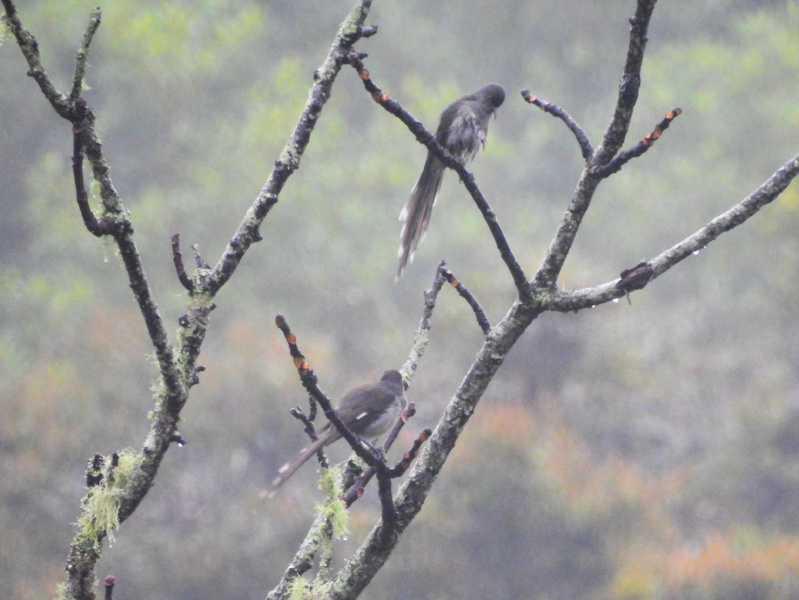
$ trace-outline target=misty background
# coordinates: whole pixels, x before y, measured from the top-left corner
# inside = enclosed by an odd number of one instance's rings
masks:
[[[799,194],[792,184],[773,205],[630,298],[575,314],[544,314],[521,339],[490,387],[422,511],[362,598],[799,599],[799,420],[797,227]],[[516,292],[477,209],[452,173],[447,173],[428,234],[401,282],[394,283],[401,211],[427,153],[402,124],[372,101],[352,68],[340,74],[301,163],[260,230],[265,239],[252,247],[217,302],[199,363],[207,367],[183,412],[186,446],[168,452],[154,488],[104,551],[96,574],[114,573],[120,599],[262,598],[278,580],[313,518],[317,475],[308,465],[270,502],[258,497],[281,465],[306,443],[303,432],[288,410],[307,401],[273,316],[284,313],[325,390],[331,398],[403,364],[421,316],[423,296],[442,257],[497,323]],[[112,243],[88,235],[77,211],[71,170],[72,132],[42,98],[11,35],[5,32],[0,53],[0,596],[16,600],[51,597],[60,581],[84,490],[88,458],[140,446],[147,431],[155,367],[145,328]],[[193,242],[213,265],[269,174],[351,1],[159,1],[103,4],[103,21],[90,49],[85,97],[94,110],[115,185],[132,216],[137,242],[162,316],[174,332],[188,297],[174,275],[169,236],[180,232],[187,267]],[[661,1],[652,18],[639,102],[626,147],[638,142],[675,106],[684,111],[652,149],[601,185],[558,284],[569,289],[596,285],[675,244],[751,192],[799,149],[799,3],[776,0]],[[562,123],[520,99],[523,88],[569,111],[596,145],[611,117],[624,60],[634,1],[375,1],[368,20],[380,32],[357,44],[375,83],[433,130],[445,104],[492,81],[504,86],[508,94],[471,169],[528,274],[538,267],[583,167],[577,143]],[[395,451],[437,420],[483,339],[468,307],[447,285],[438,297],[429,346],[407,395],[418,407]],[[38,39],[44,67],[63,92],[70,86],[74,56],[95,0],[18,1],[20,19]],[[337,560],[348,557],[380,514],[376,493],[370,488],[351,511],[349,538],[337,544]],[[347,449],[332,447],[331,456],[340,461]]]

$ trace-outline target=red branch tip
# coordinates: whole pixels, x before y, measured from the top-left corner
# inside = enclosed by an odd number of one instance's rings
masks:
[[[294,364],[301,376],[308,374],[311,370],[310,364],[306,361],[304,356],[297,346],[297,341],[296,336],[291,330],[284,316],[279,313],[275,318],[275,325],[280,329],[284,336],[288,345]]]
[[[642,141],[643,144],[650,147],[662,134],[665,129],[667,129],[673,120],[682,113],[682,109],[678,107],[672,110],[667,112],[665,117]]]

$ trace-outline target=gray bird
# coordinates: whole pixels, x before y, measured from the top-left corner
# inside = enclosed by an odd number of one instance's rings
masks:
[[[490,118],[504,101],[505,90],[497,84],[489,84],[473,93],[462,97],[451,103],[441,114],[435,138],[455,158],[464,164],[472,160],[481,146],[485,147],[486,135]],[[401,242],[398,253],[399,261],[397,275],[399,279],[407,265],[412,260],[416,248],[421,241],[428,227],[433,208],[441,185],[445,166],[433,153],[429,151],[422,172],[399,218],[404,224],[401,234]]]
[[[362,385],[351,390],[343,396],[336,410],[338,417],[355,435],[367,440],[375,438],[389,429],[398,419],[407,405],[401,374],[395,370],[387,370],[378,383]],[[273,481],[267,493],[268,498],[273,496],[277,489],[287,480],[310,458],[320,449],[333,443],[341,437],[339,430],[328,422],[319,438],[307,448],[301,451],[293,460],[282,467],[277,478]]]

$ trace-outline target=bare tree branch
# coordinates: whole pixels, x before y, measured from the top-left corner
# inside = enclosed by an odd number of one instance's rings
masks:
[[[399,538],[422,508],[426,497],[486,389],[522,333],[544,311],[573,311],[607,302],[641,288],[724,233],[748,220],[783,191],[799,172],[799,156],[794,157],[742,201],[660,255],[624,271],[619,279],[581,290],[559,290],[556,283],[599,182],[650,147],[678,112],[668,115],[647,138],[631,149],[621,153],[639,91],[646,35],[655,0],[638,0],[636,13],[632,20],[628,52],[614,114],[598,148],[593,149],[584,132],[565,112],[543,101],[527,100],[562,118],[577,139],[587,163],[542,264],[531,283],[514,255],[491,208],[468,170],[450,155],[418,121],[374,85],[361,61],[365,55],[352,52],[353,43],[376,32],[376,27],[363,28],[372,0],[359,0],[340,27],[328,55],[316,74],[303,112],[267,180],[214,268],[207,267],[196,251],[197,273],[193,280],[186,274],[177,236],[173,237],[172,256],[181,285],[190,291],[188,314],[182,318],[177,354],[170,345],[134,244],[131,220],[114,187],[95,128],[95,114],[80,96],[89,46],[100,22],[100,9],[93,11],[79,50],[69,98],[55,89],[41,66],[36,40],[24,29],[11,0],[3,0],[7,21],[28,63],[29,72],[57,113],[73,124],[73,169],[78,207],[88,230],[96,236],[112,235],[117,244],[157,355],[161,377],[152,427],[119,495],[119,523],[131,514],[153,484],[160,462],[172,442],[186,443],[177,429],[181,411],[201,369],[196,363],[214,306],[213,297],[229,280],[251,244],[261,239],[259,228],[288,180],[298,166],[342,64],[353,64],[376,102],[403,122],[422,144],[458,173],[484,217],[519,294],[505,316],[492,328],[476,300],[459,288],[472,307],[485,336],[477,356],[432,433],[425,431],[394,470],[368,455],[378,475],[383,514],[360,548],[330,582],[329,598],[356,598],[390,556]],[[112,531],[105,525],[88,536],[84,530],[75,538],[68,562],[70,596],[94,600],[94,571],[103,539]],[[283,598],[291,581],[312,567],[324,540],[331,536],[331,521],[321,512],[277,587],[268,598]],[[409,357],[403,369],[406,381],[412,376],[425,349],[433,308],[446,278],[456,287],[457,280],[440,264],[432,288],[425,295],[425,311]],[[368,454],[337,418],[300,351],[291,352],[305,387],[357,451]],[[120,482],[120,455],[114,454],[110,461],[96,456],[87,470],[88,498]],[[90,208],[82,171],[84,153],[101,188],[102,216],[98,219]],[[429,434],[429,442],[392,499],[390,479],[404,472]],[[114,581],[106,579],[106,594],[110,599]]]
[[[472,293],[455,277],[451,270],[447,269],[442,266],[440,270],[450,284],[469,305],[475,314],[478,325],[483,333],[487,334],[491,327],[484,310]]]
[[[678,107],[667,112],[663,120],[635,146],[618,154],[606,165],[596,168],[596,174],[606,177],[621,170],[624,165],[632,159],[643,155],[658,140],[674,119],[682,113],[682,109]]]
[[[282,152],[267,182],[214,270],[199,268],[200,281],[206,282],[201,291],[190,297],[188,314],[181,319],[180,348],[177,359],[169,342],[133,239],[133,229],[128,212],[114,187],[95,127],[95,113],[80,97],[89,45],[100,22],[100,9],[93,10],[77,56],[71,94],[69,98],[56,89],[42,67],[36,40],[22,25],[12,0],[2,0],[7,23],[29,65],[29,72],[57,113],[72,123],[75,136],[73,166],[78,204],[88,229],[95,235],[113,235],[154,347],[161,375],[152,425],[143,445],[140,457],[126,479],[124,489],[114,490],[118,503],[116,526],[132,514],[152,486],[162,458],[173,441],[184,440],[176,428],[181,411],[188,398],[188,389],[198,381],[196,363],[214,305],[211,299],[230,277],[252,241],[258,240],[258,227],[277,198],[285,182],[297,167],[341,65],[341,61],[355,41],[363,35],[362,25],[372,0],[359,0],[340,27],[328,57],[316,74],[308,101],[295,130]],[[69,574],[68,593],[75,598],[94,600],[94,565],[100,556],[102,539],[109,533],[106,525],[96,523],[91,533],[79,531],[72,545],[66,568]],[[104,216],[98,221],[89,208],[82,173],[82,159],[84,152],[91,165],[95,180],[99,183]],[[111,485],[106,480],[101,486]]]
[[[585,166],[564,216],[548,249],[546,255],[533,280],[535,288],[540,291],[554,288],[557,280],[572,246],[583,218],[589,207],[595,191],[602,179],[594,170],[605,165],[616,155],[625,140],[640,86],[640,71],[647,39],[647,29],[656,0],[638,0],[636,14],[630,20],[631,26],[627,57],[619,90],[614,116],[599,145]]]
[[[122,203],[111,180],[109,168],[103,156],[100,140],[95,131],[95,114],[80,98],[68,99],[56,89],[40,64],[38,45],[32,35],[24,29],[11,0],[3,0],[7,21],[29,65],[29,73],[37,82],[41,90],[59,115],[72,122],[76,140],[73,162],[78,200],[85,221],[91,232],[94,217],[88,207],[82,180],[81,158],[84,151],[91,164],[95,180],[99,181],[104,212],[103,221],[107,227],[100,235],[106,232],[114,237],[127,272],[132,290],[144,319],[158,361],[163,389],[159,394],[161,403],[155,412],[152,426],[142,451],[142,460],[127,481],[126,489],[118,495],[118,523],[124,521],[135,509],[151,487],[161,459],[174,438],[179,412],[187,398],[187,386],[179,371],[136,247],[128,212]],[[94,565],[100,554],[100,543],[109,532],[104,524],[90,535],[80,530],[72,545],[67,564],[69,576],[69,592],[76,598],[94,598]],[[82,81],[89,44],[100,22],[100,11],[94,10],[76,60],[75,79]]]
[[[183,262],[181,249],[180,248],[180,237],[178,233],[174,233],[171,238],[172,245],[173,261],[178,279],[183,287],[191,294],[194,288],[191,279],[186,272]]]
[[[592,146],[585,132],[572,118],[567,112],[558,106],[545,101],[537,96],[533,96],[530,91],[525,89],[520,93],[525,101],[562,120],[573,134],[580,148],[583,159],[587,160],[593,155],[594,151]]]
[[[683,260],[704,249],[722,234],[744,223],[781,194],[799,173],[799,154],[783,165],[755,190],[740,202],[712,220],[696,232],[652,259],[647,264],[652,268],[652,274],[647,283],[664,274]],[[598,305],[623,296],[625,292],[616,286],[618,279],[595,287],[571,291],[559,291],[551,296],[548,310],[560,312],[570,312]]]
[[[321,544],[325,537],[329,537],[329,532],[331,525],[327,516],[318,512],[305,538],[286,569],[276,587],[266,595],[267,600],[280,600],[287,596],[288,586],[297,578],[312,568],[314,563],[314,557],[318,555]]]
[[[87,28],[80,47],[77,52],[74,72],[72,89],[69,98],[69,103],[75,103],[79,98],[83,86],[88,55],[88,50],[94,35],[99,27],[101,20],[101,9],[98,7],[92,10]]]
[[[429,331],[432,326],[431,321],[438,295],[445,281],[441,268],[446,264],[442,260],[436,270],[435,278],[430,290],[425,291],[424,296],[424,306],[423,313],[419,328],[416,331],[408,356],[401,370],[406,381],[411,381],[418,367],[418,364],[424,353],[429,340]]]
[[[74,108],[66,96],[58,91],[48,77],[41,63],[38,44],[34,36],[24,28],[18,16],[13,0],[1,0],[5,11],[5,18],[12,33],[29,66],[28,76],[32,77],[39,86],[44,96],[51,104],[58,115],[69,121],[74,121]]]
[[[648,26],[657,0],[638,0],[635,15],[629,20],[631,27],[627,56],[622,76],[614,115],[600,143],[595,152],[595,164],[602,165],[608,163],[620,149],[626,139],[641,84],[641,71],[647,40]]]
[[[395,496],[395,504],[398,516],[392,536],[386,541],[381,531],[382,523],[378,522],[360,547],[333,581],[329,598],[338,600],[356,598],[389,558],[400,536],[420,510],[437,477],[480,399],[510,350],[524,331],[541,311],[526,306],[517,300],[512,306],[508,314],[490,331],[463,381],[450,401],[419,458]]]

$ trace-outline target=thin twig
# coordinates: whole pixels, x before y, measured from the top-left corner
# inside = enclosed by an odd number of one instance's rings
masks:
[[[429,340],[429,331],[432,326],[432,315],[434,310],[438,295],[446,279],[440,269],[445,266],[445,262],[441,261],[437,269],[431,288],[424,293],[424,305],[422,317],[419,328],[416,331],[407,359],[401,370],[404,375],[404,381],[410,381],[418,368],[419,361],[423,356]]]
[[[578,142],[583,157],[586,161],[593,155],[593,149],[589,140],[583,129],[577,124],[567,112],[558,106],[545,101],[537,96],[533,96],[527,89],[521,91],[522,96],[525,101],[562,120],[573,134]]]
[[[115,584],[115,576],[109,575],[104,578],[105,593],[104,600],[113,600],[113,592]]]
[[[72,89],[68,100],[73,103],[79,99],[85,78],[86,64],[88,56],[88,50],[94,35],[99,27],[101,20],[101,7],[96,7],[91,12],[89,21],[80,47],[77,52],[76,57]]]
[[[674,119],[682,113],[682,109],[678,107],[667,112],[663,120],[635,146],[618,154],[606,165],[596,167],[595,172],[598,175],[605,178],[619,171],[630,160],[644,154],[658,140]]]
[[[472,309],[474,313],[478,324],[484,334],[487,334],[491,327],[490,323],[488,320],[482,307],[473,295],[454,275],[451,270],[440,267],[441,272],[453,288],[465,299]]]
[[[317,411],[317,405],[315,399],[309,398],[311,405],[310,414],[306,416],[300,407],[296,407],[289,410],[289,414],[302,423],[304,432],[308,435],[312,442],[318,440],[318,435],[314,423],[315,418]],[[327,468],[327,462],[325,457],[321,450],[320,451],[319,455],[322,459],[320,463],[322,467]]]
[[[182,253],[180,249],[180,237],[178,233],[174,233],[171,238],[173,261],[179,281],[190,294],[193,293],[193,285],[191,279],[186,273],[182,258]]]
[[[387,473],[393,478],[397,478],[403,475],[409,468],[413,460],[417,457],[420,450],[425,441],[427,441],[432,434],[432,430],[426,427],[419,435],[414,442],[410,450],[404,454],[402,460]]]

